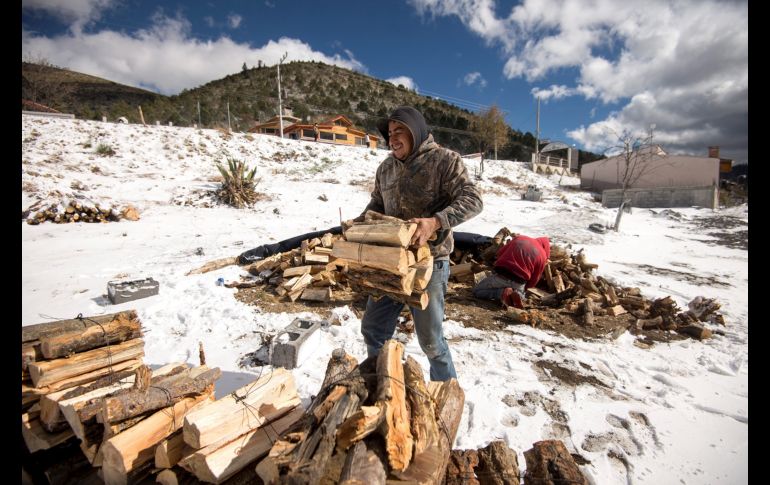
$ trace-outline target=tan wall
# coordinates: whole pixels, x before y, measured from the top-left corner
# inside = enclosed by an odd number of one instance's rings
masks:
[[[660,156],[648,161],[649,167],[630,188],[691,186],[698,187],[719,184],[719,158],[713,158],[673,155]],[[617,164],[623,162],[622,158],[614,157],[607,159],[589,163],[581,166],[581,187],[600,190],[619,187]]]

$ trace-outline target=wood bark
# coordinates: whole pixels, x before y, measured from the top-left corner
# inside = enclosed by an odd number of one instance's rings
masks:
[[[22,343],[35,341],[43,337],[48,337],[65,332],[79,330],[95,325],[107,323],[115,319],[119,316],[129,320],[133,320],[137,318],[137,313],[133,310],[109,314],[85,317],[81,319],[71,319],[48,322],[26,326],[22,326]]]
[[[504,441],[497,440],[490,443],[485,447],[478,450],[478,456],[479,462],[476,472],[481,485],[519,485],[520,482],[518,462],[516,453],[508,447]]]
[[[414,289],[419,290],[424,290],[428,285],[432,276],[433,268],[433,259],[431,255],[427,258],[417,263],[411,267],[417,270],[416,271],[413,286]]]
[[[337,438],[337,445],[341,450],[346,450],[352,445],[364,439],[377,429],[384,419],[384,406],[363,406],[341,424],[336,434]]]
[[[130,320],[119,314],[115,319],[100,325],[94,325],[82,330],[71,331],[48,337],[40,338],[40,348],[45,359],[53,359],[129,340],[141,338],[141,324],[138,319]]]
[[[479,462],[478,454],[476,450],[451,450],[450,457],[447,467],[445,485],[479,485],[480,481],[476,479],[476,468]]]
[[[22,436],[27,447],[30,453],[51,448],[60,444],[74,437],[73,431],[67,428],[56,433],[49,433],[43,429],[38,416],[31,417],[29,413],[21,414]]]
[[[526,463],[526,472],[524,476],[524,485],[561,485],[566,483],[578,485],[588,485],[588,481],[580,471],[578,466],[561,441],[557,440],[546,440],[533,443],[533,448],[524,452]]]
[[[345,463],[342,469],[339,481],[340,485],[383,485],[386,483],[387,473],[385,466],[387,458],[381,439],[373,440],[358,441],[353,448],[347,454]]]
[[[186,397],[202,394],[211,387],[215,385],[215,381],[221,376],[221,370],[217,368],[209,369],[205,366],[190,370],[189,375],[185,375],[174,382],[164,383],[159,383],[147,389],[137,390],[102,399],[103,406],[100,412],[100,421],[106,423],[121,421],[162,408],[168,407]]]
[[[347,272],[347,277],[359,284],[365,286],[380,289],[385,291],[399,293],[410,296],[412,292],[415,277],[417,272],[417,268],[408,268],[405,274],[401,275],[359,267],[355,265],[350,265]]]

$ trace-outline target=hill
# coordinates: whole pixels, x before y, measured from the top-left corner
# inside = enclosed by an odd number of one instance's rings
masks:
[[[166,96],[44,63],[22,62],[22,98],[43,104],[64,112],[74,113],[78,118],[100,120],[105,115],[110,121],[122,116],[135,123],[140,121],[137,107],[141,105],[146,123],[160,122],[165,125],[170,122],[177,126],[228,127],[228,108],[230,125],[234,131],[246,131],[255,124],[276,115],[278,103],[276,69],[264,66],[249,68],[172,96]],[[283,64],[281,72],[283,105],[305,121],[319,121],[338,114],[345,114],[355,125],[376,133],[376,121],[400,105],[413,105],[423,113],[438,143],[463,153],[479,152],[478,146],[473,136],[472,127],[476,114],[440,99],[424,96],[406,88],[350,70],[317,62],[295,62]],[[529,160],[535,144],[535,138],[532,133],[508,127],[508,145],[497,151],[500,159]],[[596,159],[597,155],[586,152],[580,155],[581,160]]]

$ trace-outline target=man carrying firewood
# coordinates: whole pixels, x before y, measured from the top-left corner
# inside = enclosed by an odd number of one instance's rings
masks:
[[[542,275],[550,255],[550,241],[546,236],[535,239],[524,235],[515,235],[515,237],[502,246],[497,252],[493,273],[482,280],[473,289],[474,297],[499,301],[507,306],[511,306],[522,309],[525,298],[525,290],[535,286]]]
[[[369,204],[355,221],[362,221],[367,210],[371,210],[418,224],[411,243],[418,246],[428,243],[433,257],[433,272],[425,291],[430,298],[425,310],[410,305],[419,345],[430,361],[430,380],[443,381],[457,377],[448,345],[443,335],[444,303],[449,273],[449,255],[453,251],[454,243],[452,228],[479,214],[483,207],[480,193],[472,181],[459,154],[436,144],[421,113],[413,107],[404,106],[396,108],[389,117],[378,122],[378,128],[392,152],[379,166],[376,172],[375,185]],[[392,338],[404,304],[385,296],[377,300],[369,297],[361,328],[370,358],[378,354],[385,341]]]

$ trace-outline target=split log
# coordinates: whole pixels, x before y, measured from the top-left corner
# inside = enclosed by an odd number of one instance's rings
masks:
[[[690,325],[680,326],[676,328],[676,332],[701,340],[712,337],[713,332],[699,324],[688,324]]]
[[[319,246],[313,249],[313,254],[320,255],[324,255],[331,256],[333,252],[333,249]]]
[[[237,256],[233,257],[226,257],[211,261],[198,268],[189,271],[186,275],[201,274],[220,269],[228,266],[237,264],[238,260]]]
[[[357,292],[371,295],[376,299],[386,296],[392,299],[392,300],[400,302],[411,307],[419,308],[423,310],[427,308],[429,301],[429,293],[413,290],[410,296],[387,291],[358,284],[354,281],[350,281],[351,290],[352,289]]]
[[[607,313],[612,316],[618,316],[622,314],[627,313],[626,309],[621,305],[616,305],[607,309]]]
[[[114,346],[110,346],[79,353],[69,358],[30,363],[29,366],[30,376],[36,388],[69,378],[78,376],[105,368],[120,362],[142,357],[144,353],[144,343],[142,339],[133,339]]]
[[[337,445],[341,450],[346,450],[352,445],[364,439],[377,429],[384,419],[384,406],[361,406],[361,408],[342,423],[336,433]]]
[[[194,474],[202,481],[213,483],[221,483],[252,462],[263,456],[270,450],[272,443],[303,415],[304,411],[301,406],[296,406],[285,415],[273,421],[265,423],[262,427],[250,431],[232,440],[214,443],[192,453],[185,457],[179,462],[180,466]]]
[[[479,478],[480,483],[487,485],[519,485],[519,467],[516,453],[508,447],[504,441],[497,440],[489,443],[486,447],[478,450],[478,458],[479,464],[476,469],[476,473]]]
[[[40,342],[41,352],[46,359],[53,359],[67,356],[72,354],[110,345],[141,337],[141,324],[138,319],[130,320],[119,315],[114,319],[101,325],[91,326],[85,329],[72,331],[49,337],[41,337]]]
[[[259,275],[263,271],[273,270],[275,268],[280,265],[283,252],[265,258],[252,263],[245,268],[248,272],[254,275]]]
[[[189,374],[178,375],[172,382],[160,382],[147,389],[137,390],[105,398],[99,416],[99,421],[105,423],[111,423],[128,419],[162,408],[168,407],[184,398],[205,393],[207,389],[215,385],[215,381],[221,376],[221,370],[217,368],[209,369],[204,366],[189,370]]]
[[[306,253],[303,258],[303,262],[307,264],[308,263],[321,263],[325,264],[330,262],[330,255],[324,254]]]
[[[414,454],[418,454],[438,443],[439,431],[435,415],[434,405],[425,385],[423,371],[418,362],[409,355],[403,365],[404,373],[404,380],[411,411],[411,430],[414,437]]]
[[[563,281],[561,274],[558,274],[554,276],[554,290],[555,290],[557,294],[565,291],[566,288]]]
[[[391,223],[404,223],[405,221],[399,218],[391,216],[388,216],[372,210],[367,210],[364,215],[364,223],[357,222],[352,225],[362,224]]]
[[[541,299],[540,303],[545,306],[556,307],[561,305],[565,301],[578,295],[578,287],[571,287],[571,288],[549,296],[545,298]]]
[[[333,250],[333,256],[344,262],[352,262],[371,267],[385,270],[397,274],[406,274],[408,266],[407,250],[401,248],[370,245],[339,240],[335,242]]]
[[[628,296],[624,297],[619,297],[618,300],[625,308],[643,309],[647,307],[648,303],[643,297],[637,296]]]
[[[185,456],[191,453],[194,450],[185,444],[181,430],[178,430],[158,444],[155,449],[155,456],[154,463],[155,467],[163,469],[173,467]]]
[[[197,409],[203,408],[213,400],[213,385],[211,390],[206,394],[194,397],[186,398],[172,406],[156,412],[135,426],[113,437],[104,443],[99,451],[103,453],[103,460],[102,467],[104,475],[104,480],[107,485],[120,484],[127,484],[129,474],[135,469],[149,463],[154,463],[154,450],[157,445],[175,431],[181,428],[185,415]]]
[[[290,411],[300,403],[293,375],[283,368],[279,368],[209,405],[187,415],[184,420],[184,441],[194,448],[198,449],[224,439],[232,439],[261,426],[270,419],[274,419]]]
[[[347,241],[371,244],[377,244],[407,248],[417,227],[417,224],[411,223],[390,223],[388,224],[357,224],[352,226],[346,230],[344,236]]]
[[[451,449],[455,439],[462,415],[464,404],[464,394],[456,379],[452,378],[447,381],[440,382],[434,381],[429,382],[428,389],[436,405],[437,418],[441,431],[437,446],[426,449],[423,453],[415,456],[407,469],[403,472],[394,471],[393,473],[399,480],[392,480],[393,484],[400,483],[439,484],[445,476]]]
[[[28,413],[21,414],[22,436],[27,447],[30,453],[48,449],[58,445],[74,437],[73,431],[68,428],[56,433],[48,433],[41,425],[39,416],[32,416]]]
[[[636,324],[636,328],[640,330],[644,329],[645,330],[650,329],[661,328],[663,324],[663,317],[659,315],[657,317],[649,319],[637,319]]]
[[[515,321],[522,323],[531,325],[532,327],[536,327],[543,322],[545,318],[542,313],[534,309],[526,310],[513,307],[507,307],[505,310],[505,316],[510,318]]]
[[[546,440],[533,443],[533,448],[524,452],[526,463],[526,472],[524,476],[524,485],[561,485],[567,483],[578,485],[588,485],[588,481],[580,471],[578,466],[561,441],[557,440]]]
[[[614,306],[618,305],[618,298],[615,291],[613,286],[611,284],[607,284],[605,294],[606,301],[608,306],[614,307]]]
[[[339,483],[343,485],[383,485],[386,483],[387,473],[385,467],[387,457],[381,440],[377,439],[362,441],[357,442],[351,451],[347,453],[346,459],[341,472]]]
[[[416,271],[413,284],[413,288],[417,290],[424,290],[428,285],[432,276],[434,262],[432,256],[431,256],[417,263],[411,267],[417,270]]]
[[[412,448],[414,443],[409,424],[411,420],[406,407],[406,393],[404,383],[404,369],[401,362],[403,355],[403,345],[395,340],[387,340],[381,349],[377,359],[377,372],[378,378],[377,401],[384,401],[384,412],[383,431],[389,463],[393,470],[402,471],[406,469],[412,457]]]
[[[548,261],[545,266],[544,271],[544,278],[546,282],[548,288],[551,292],[555,291],[554,279],[553,272],[551,268],[551,263],[552,262]]]
[[[544,298],[546,298],[552,294],[550,293],[535,287],[531,287],[526,289],[526,293],[536,296],[537,298],[541,300]]]
[[[309,272],[310,274],[312,266],[310,265],[304,265],[302,266],[288,268],[283,271],[283,278],[287,279],[298,276],[301,276]]]
[[[321,243],[322,247],[326,248],[330,248],[333,246],[334,238],[333,240],[333,235],[330,233],[325,233],[321,238]]]
[[[351,263],[347,272],[347,277],[355,282],[364,286],[375,288],[390,292],[401,293],[407,296],[411,295],[417,270],[416,268],[408,268],[405,274],[401,275],[369,269]]]
[[[197,485],[199,482],[196,477],[183,470],[177,469],[162,469],[156,476],[155,481],[163,485]]]
[[[594,317],[591,300],[586,298],[581,301],[581,308],[583,316],[583,322],[585,326],[593,326],[594,321]]]
[[[305,288],[301,294],[300,299],[304,300],[313,301],[327,302],[331,300],[332,294],[332,289],[329,287],[324,287],[322,288]]]

